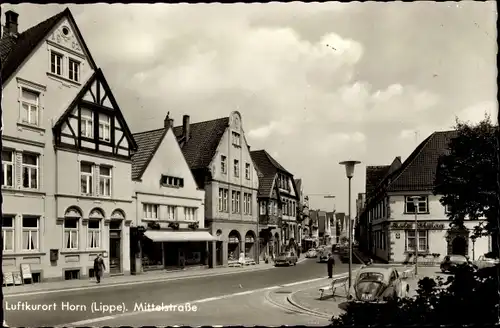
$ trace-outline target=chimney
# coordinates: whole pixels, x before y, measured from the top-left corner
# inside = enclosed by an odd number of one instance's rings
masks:
[[[164,128],[174,128],[174,120],[169,117],[169,113],[171,112],[168,112],[167,115],[164,120]]]
[[[190,134],[190,119],[189,115],[184,115],[183,118],[183,135],[185,139],[185,143],[186,142],[189,140]]]
[[[4,29],[4,35],[18,35],[18,17],[19,15],[15,12],[11,10],[10,10],[6,12],[5,13],[5,21],[6,21]]]

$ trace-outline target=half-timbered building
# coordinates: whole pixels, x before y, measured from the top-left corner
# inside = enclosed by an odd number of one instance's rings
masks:
[[[115,98],[101,70],[97,67],[70,11],[66,10],[22,32],[18,33],[18,14],[12,11],[5,12],[6,22],[0,43],[0,56],[2,64],[4,123],[2,157],[2,177],[4,237],[4,273],[19,271],[21,265],[29,264],[34,280],[68,279],[84,279],[93,274],[93,259],[102,252],[109,274],[126,274],[130,271],[129,224],[135,215],[132,199],[131,156],[137,147]]]

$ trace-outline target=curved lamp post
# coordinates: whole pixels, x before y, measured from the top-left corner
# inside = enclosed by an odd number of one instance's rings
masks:
[[[348,229],[349,237],[348,235],[349,247],[349,251],[348,282],[349,294],[352,286],[352,234],[351,199],[351,180],[354,174],[355,165],[360,164],[360,161],[355,161],[351,160],[349,161],[344,161],[339,163],[340,165],[344,165],[346,170],[346,175],[348,179],[348,210],[349,216]]]

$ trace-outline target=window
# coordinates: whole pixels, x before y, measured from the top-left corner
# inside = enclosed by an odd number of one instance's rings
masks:
[[[106,115],[100,114],[99,117],[99,139],[103,141],[110,142],[111,117],[110,119],[110,117]]]
[[[425,251],[428,249],[427,238],[427,230],[419,230],[418,233],[418,248],[419,252]],[[416,241],[415,236],[415,230],[407,230],[406,233],[407,241],[406,239],[407,248],[406,246],[407,251],[414,251],[415,249],[415,245]]]
[[[219,188],[219,212],[228,212],[228,190],[223,188]]]
[[[52,51],[51,52],[51,73],[54,74],[61,76],[62,74],[62,66],[63,56],[59,54]]]
[[[224,174],[228,173],[227,172],[227,157],[223,155],[221,155],[221,172]]]
[[[196,221],[196,217],[195,214],[196,208],[194,208],[184,207],[185,220],[190,221]]]
[[[144,204],[143,206],[144,214],[144,218],[147,219],[158,219],[158,205],[152,204]]]
[[[38,189],[38,179],[39,175],[38,174],[39,170],[38,155],[33,154],[29,154],[23,153],[22,158],[23,185],[24,188]]]
[[[274,215],[278,215],[278,203],[275,201],[273,201],[273,213]]]
[[[250,165],[249,163],[245,163],[245,178],[248,180],[250,180]]]
[[[3,244],[3,251],[14,251],[14,218],[12,217],[4,217],[2,218],[2,222],[3,228],[2,226]]]
[[[261,215],[265,215],[266,213],[266,203],[265,201],[261,201],[260,204],[260,213]]]
[[[12,151],[2,151],[2,160],[3,174],[2,187],[13,187],[14,177],[14,152]]]
[[[428,198],[425,196],[420,196],[418,202],[417,214],[418,213],[428,213]],[[412,198],[410,196],[406,196],[405,199],[405,213],[410,214],[414,214],[415,212],[415,206],[414,206]]]
[[[100,166],[99,171],[99,185],[100,195],[105,196],[111,196],[111,169],[110,167]]]
[[[89,138],[93,138],[93,113],[91,110],[85,109],[81,109],[81,114],[80,112],[81,118],[81,136],[84,137]]]
[[[85,195],[92,195],[93,193],[93,165],[90,163],[81,162],[80,166],[81,184],[81,193]]]
[[[176,207],[174,206],[169,205],[167,206],[166,207],[166,220],[172,220],[170,221],[176,220]]]
[[[181,188],[184,186],[183,179],[183,178],[172,177],[170,176],[162,175],[161,178],[161,185],[167,187]]]
[[[78,225],[79,223],[77,218],[66,218],[64,221],[64,248],[69,249],[78,249]]]
[[[252,194],[248,193],[244,193],[244,214],[252,214]]]
[[[239,191],[232,191],[232,212],[235,213],[240,213],[241,211],[240,200],[241,196],[241,192]]]
[[[38,125],[39,111],[39,94],[40,93],[23,88],[21,90],[21,122],[24,123],[34,125]]]
[[[39,218],[31,217],[23,217],[22,226],[22,249],[27,250],[34,251],[39,249]]]
[[[232,144],[236,146],[241,146],[241,141],[240,134],[236,133],[237,132],[232,132]]]
[[[96,249],[100,248],[100,224],[101,224],[100,220],[92,219],[88,221],[88,243],[87,247],[91,249]]]
[[[239,171],[240,167],[239,166],[239,162],[238,160],[234,160],[234,175],[235,177],[239,177]]]
[[[77,82],[79,81],[80,71],[79,73],[80,63],[72,59],[69,59],[69,79]]]

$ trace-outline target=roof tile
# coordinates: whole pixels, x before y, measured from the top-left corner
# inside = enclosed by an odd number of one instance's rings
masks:
[[[133,138],[134,138],[137,144],[138,148],[132,157],[132,179],[140,179],[158,148],[166,133],[167,129],[165,128],[133,134]]]
[[[217,148],[224,133],[229,125],[229,117],[226,117],[217,119],[190,124],[190,135],[187,142],[184,141],[183,134],[183,126],[178,126],[173,128],[173,131],[181,147],[184,156],[191,170],[205,168],[207,168],[215,155]]]

